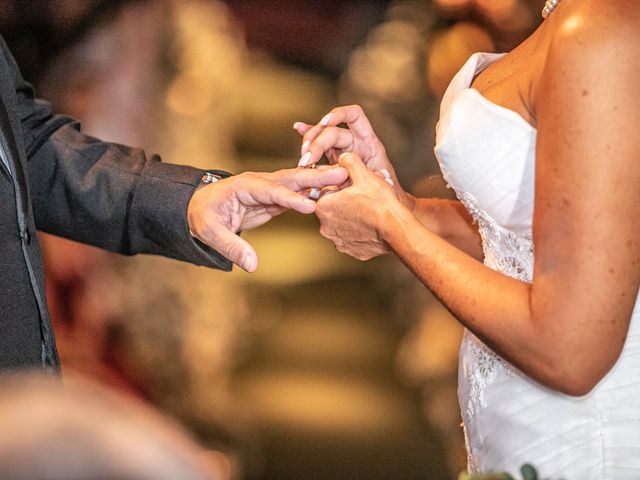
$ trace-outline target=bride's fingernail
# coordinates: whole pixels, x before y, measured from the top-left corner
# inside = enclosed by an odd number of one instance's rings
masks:
[[[301,167],[306,167],[311,157],[311,152],[308,152],[304,154],[299,161],[298,166]]]
[[[394,183],[392,179],[390,178],[386,178],[384,179],[389,185],[394,186]]]
[[[314,200],[318,200],[320,196],[321,191],[317,188],[312,188],[309,192],[308,196],[312,201]]]
[[[304,155],[307,151],[310,145],[310,142],[311,141],[307,140],[302,144],[301,149],[301,155]]]
[[[298,130],[298,128],[300,128],[303,124],[300,122],[295,122],[293,125],[293,129]]]
[[[380,172],[384,177],[386,179],[390,179],[390,174],[388,170],[386,169],[381,169]]]
[[[322,118],[320,122],[320,125],[325,126],[327,126],[329,123],[333,115],[332,113],[329,113]]]

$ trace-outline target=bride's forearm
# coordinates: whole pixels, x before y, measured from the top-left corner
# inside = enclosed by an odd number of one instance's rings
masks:
[[[459,201],[435,198],[420,198],[412,197],[410,208],[417,219],[429,230],[450,243],[470,256],[481,261],[483,258],[483,254],[479,232],[471,217],[465,208]]]
[[[574,395],[586,393],[598,379],[584,378],[583,373],[574,371],[576,360],[573,347],[569,349],[567,339],[572,335],[565,326],[570,323],[557,318],[549,319],[536,315],[532,308],[534,303],[532,285],[506,276],[487,267],[429,230],[407,208],[394,212],[381,234],[394,251],[432,293],[438,297],[457,319],[491,348],[530,377],[549,387]]]

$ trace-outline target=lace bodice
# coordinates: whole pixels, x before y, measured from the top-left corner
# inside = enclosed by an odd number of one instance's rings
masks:
[[[509,471],[515,474],[523,463],[534,463],[544,478],[612,478],[640,478],[640,449],[636,433],[640,423],[640,308],[637,302],[626,343],[619,360],[611,371],[589,396],[577,399],[552,391],[534,382],[491,350],[467,330],[461,344],[458,392],[468,450],[470,471]],[[534,191],[536,130],[516,113],[489,101],[470,86],[474,76],[503,55],[478,53],[472,56],[453,79],[442,101],[439,122],[436,129],[436,154],[444,177],[476,222],[482,239],[485,266],[522,281],[531,282],[533,276],[534,246],[532,236]]]
[[[482,241],[485,263],[496,270],[514,278],[527,282],[531,281],[533,269],[533,245],[530,228],[518,234],[505,229],[483,211],[476,206],[475,200],[471,194],[467,192],[457,194],[460,200],[469,212],[478,226]],[[474,335],[470,331],[465,331],[464,342],[468,355],[471,359],[466,370],[469,394],[466,400],[466,409],[465,413],[468,418],[472,418],[478,409],[486,407],[483,391],[487,385],[493,381],[497,372],[502,371],[509,375],[516,375],[516,370],[485,345]]]
[[[536,131],[516,113],[491,103],[468,86],[478,72],[503,55],[473,55],[453,80],[442,101],[440,121],[437,130],[436,154],[445,178],[476,222],[481,236],[486,265],[516,279],[531,282],[533,268],[533,245],[531,232]],[[483,392],[499,371],[513,376],[515,369],[493,352],[471,333],[466,331],[463,342],[465,382],[468,386],[465,413],[470,417],[486,406]]]
[[[505,229],[483,211],[476,206],[475,200],[469,192],[464,192],[458,195],[460,200],[469,212],[478,226],[482,241],[485,262],[497,270],[511,277],[531,283],[533,268],[533,243],[530,229],[517,233]]]

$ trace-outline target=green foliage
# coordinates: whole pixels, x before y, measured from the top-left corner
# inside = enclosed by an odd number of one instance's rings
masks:
[[[528,464],[526,464],[521,467],[521,471],[523,478],[523,480],[538,480],[538,476],[537,472],[534,467]]]
[[[458,480],[516,480],[513,476],[506,472],[500,473],[474,474],[471,474],[464,472],[459,475]],[[521,467],[520,471],[522,475],[522,480],[540,480],[535,468],[529,464],[526,464]]]

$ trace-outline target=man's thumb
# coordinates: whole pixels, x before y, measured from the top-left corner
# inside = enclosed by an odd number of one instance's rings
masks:
[[[238,235],[230,231],[223,226],[219,226],[214,233],[216,239],[210,245],[223,256],[243,269],[248,272],[253,272],[257,269],[258,263],[258,258],[257,254],[252,246]]]

